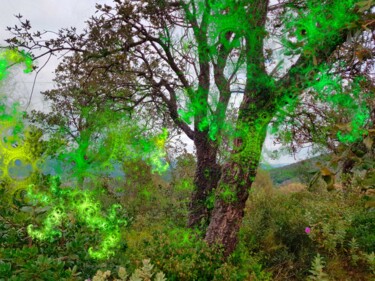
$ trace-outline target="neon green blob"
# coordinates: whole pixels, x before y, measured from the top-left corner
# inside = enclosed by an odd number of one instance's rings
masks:
[[[16,161],[22,161],[29,163],[34,171],[36,170],[36,162],[31,152],[29,144],[23,144],[23,135],[28,133],[24,128],[22,117],[24,112],[20,112],[17,104],[13,104],[11,108],[7,108],[0,100],[0,149],[2,172],[0,176],[0,180],[4,180],[9,181],[14,193],[17,189],[26,188],[29,183],[29,176],[22,178],[18,178],[9,173],[9,169],[13,166]],[[30,57],[22,51],[14,50],[7,50],[0,53],[0,80],[4,79],[8,73],[8,69],[12,64],[16,64],[24,62],[28,68],[32,66]]]
[[[102,259],[114,254],[114,250],[118,245],[121,240],[120,226],[126,226],[127,220],[118,218],[117,210],[121,210],[121,206],[114,204],[110,208],[105,214],[95,196],[96,192],[89,190],[82,190],[72,187],[67,187],[61,188],[59,185],[59,177],[54,177],[51,182],[49,192],[34,192],[34,187],[30,186],[28,190],[28,197],[31,202],[42,204],[42,207],[53,206],[53,209],[49,212],[40,229],[34,229],[33,225],[28,225],[28,232],[31,237],[41,240],[52,240],[62,235],[59,229],[69,217],[75,217],[77,221],[81,222],[93,231],[100,233],[102,240],[95,251],[92,246],[89,250],[89,254],[94,258]]]
[[[52,240],[61,235],[60,227],[72,216],[79,222],[83,224],[94,232],[100,234],[101,242],[95,247],[90,247],[88,251],[91,257],[99,259],[107,258],[115,253],[116,249],[121,241],[121,227],[126,227],[127,219],[120,219],[118,213],[121,209],[121,205],[112,205],[108,211],[103,210],[97,198],[103,188],[94,184],[100,177],[99,172],[106,167],[112,168],[112,162],[119,158],[128,161],[142,158],[152,167],[152,171],[161,173],[169,167],[162,159],[166,155],[164,148],[169,132],[165,129],[161,133],[151,138],[139,137],[137,128],[126,128],[114,122],[112,128],[106,128],[106,134],[103,139],[94,143],[90,142],[91,131],[82,132],[76,147],[68,147],[58,152],[58,158],[65,163],[74,163],[73,171],[68,174],[61,170],[59,175],[53,178],[48,192],[38,191],[34,193],[34,188],[29,187],[28,199],[36,204],[42,204],[42,207],[53,206],[53,210],[49,212],[41,228],[37,229],[30,225],[28,229],[30,237],[45,240]],[[68,178],[73,184],[62,188],[60,184],[59,176]],[[89,179],[88,183],[84,184],[85,179]],[[97,155],[104,152],[105,156]]]
[[[9,183],[9,190],[6,192],[14,193],[21,189],[26,189],[31,182],[31,175],[38,170],[37,163],[37,159],[35,159],[32,153],[30,143],[25,143],[24,139],[28,132],[26,128],[24,128],[22,117],[23,113],[17,110],[19,105],[15,104],[10,108],[6,108],[5,104],[2,104],[0,108],[0,158],[2,167],[1,168],[2,172],[0,176],[0,180],[3,180]]]
[[[313,0],[308,0],[306,4],[307,8],[307,12],[294,8],[289,8],[289,13],[286,14],[286,24],[285,29],[287,32],[287,36],[283,39],[283,43],[289,47],[288,52],[293,53],[303,53],[306,55],[315,56],[317,52],[322,51],[322,42],[331,41],[334,46],[339,38],[341,30],[348,26],[350,23],[355,21],[359,17],[352,11],[357,1],[353,0],[344,0],[346,1],[335,0],[328,3],[321,4],[321,1]],[[288,36],[295,36],[298,43],[294,43],[288,39]]]
[[[0,53],[0,81],[7,77],[8,71],[8,69],[13,65],[17,64],[24,63],[26,67],[24,71],[25,73],[29,73],[33,70],[32,57],[24,51],[22,50],[20,51],[16,49],[8,49]]]
[[[41,240],[52,241],[62,235],[60,228],[71,218],[81,222],[93,231],[100,234],[101,242],[95,247],[90,247],[88,251],[93,258],[103,259],[113,255],[121,240],[120,227],[126,226],[127,222],[126,218],[119,218],[120,205],[114,204],[107,211],[103,210],[97,198],[98,188],[94,186],[88,188],[78,187],[74,184],[63,189],[60,185],[60,177],[65,175],[63,169],[56,169],[58,175],[51,178],[49,190],[43,191],[33,184],[29,173],[23,177],[14,176],[14,170],[20,170],[21,164],[32,167],[32,172],[39,172],[37,162],[44,159],[35,159],[29,143],[23,143],[28,131],[23,122],[23,114],[15,104],[12,108],[6,108],[5,103],[0,103],[0,126],[1,134],[0,145],[1,167],[0,180],[6,180],[11,183],[12,190],[7,191],[15,194],[22,190],[27,190],[28,203],[35,207],[41,207],[47,210],[46,216],[40,228],[30,225],[26,228],[30,237]],[[90,178],[94,183],[101,175],[96,173],[107,167],[112,167],[112,162],[122,157],[133,159],[145,159],[148,164],[152,166],[152,171],[162,173],[168,169],[168,164],[162,161],[166,154],[164,149],[168,134],[167,130],[163,129],[162,133],[150,138],[140,138],[135,134],[140,130],[126,129],[121,125],[120,119],[116,120],[113,112],[105,111],[95,117],[97,127],[81,133],[81,137],[78,139],[76,148],[68,147],[56,152],[57,159],[70,163],[74,163],[73,173],[66,179],[75,182],[83,182],[85,178]],[[8,50],[0,54],[0,79],[4,79],[8,73],[8,69],[14,64],[25,63],[27,72],[33,71],[32,58],[23,51],[13,50]],[[106,125],[111,125],[111,119],[113,123],[111,127],[105,130],[105,138],[101,141],[92,142],[91,137],[97,129]],[[90,110],[87,108],[83,108],[82,113],[89,117]]]

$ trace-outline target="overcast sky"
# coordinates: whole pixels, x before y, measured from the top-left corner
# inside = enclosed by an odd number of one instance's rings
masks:
[[[41,31],[45,30],[56,31],[60,28],[75,26],[79,33],[85,26],[85,22],[89,17],[95,13],[95,3],[105,4],[103,3],[111,4],[113,0],[0,0],[1,7],[0,28],[0,45],[5,46],[5,39],[12,36],[6,29],[7,26],[13,26],[18,23],[18,19],[13,16],[20,13],[25,19],[29,19],[32,27],[34,31],[38,30]],[[9,78],[7,87],[0,89],[3,93],[5,88],[8,95],[11,95],[14,99],[20,101],[25,108],[31,93],[31,89],[35,75],[35,73],[28,74],[24,74],[19,70],[14,70]],[[48,63],[40,72],[37,78],[29,109],[36,109],[48,111],[48,104],[41,99],[40,92],[53,88],[54,85],[52,80],[54,76],[53,72],[58,63],[58,58],[53,58]],[[285,156],[277,160],[272,161],[268,159],[269,163],[291,163],[296,161],[293,157]],[[265,146],[269,151],[274,149],[271,138],[267,138]],[[36,63],[39,65],[43,65],[46,59],[45,57]],[[189,150],[192,150],[192,144],[189,142]],[[304,152],[299,156],[303,158]]]
[[[0,18],[0,45],[6,45],[5,39],[12,36],[6,29],[7,26],[13,26],[19,23],[15,15],[21,14],[26,19],[30,20],[33,30],[45,31],[44,30],[56,31],[60,28],[74,26],[80,31],[85,27],[85,22],[95,11],[95,3],[112,3],[112,0],[0,0],[2,14]],[[53,72],[58,63],[58,58],[52,58],[46,66],[40,72],[37,78],[29,109],[37,109],[48,110],[48,105],[41,100],[40,91],[51,89],[54,86],[52,80],[54,76]],[[26,75],[19,71],[13,71],[8,81],[12,86],[12,91],[11,95],[20,100],[22,105],[26,105],[30,95],[35,73]],[[37,62],[38,65],[43,65],[46,59],[46,57]]]

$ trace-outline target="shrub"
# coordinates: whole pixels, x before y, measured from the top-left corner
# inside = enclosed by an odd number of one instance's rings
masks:
[[[375,213],[374,209],[363,209],[357,211],[353,217],[351,225],[349,229],[348,228],[348,233],[351,237],[355,237],[358,243],[360,248],[364,251],[369,253],[371,252],[375,252]]]
[[[292,271],[294,275],[299,275],[303,276],[307,271],[313,257],[316,248],[314,244],[305,232],[305,229],[308,225],[306,218],[304,216],[305,210],[300,193],[285,194],[276,190],[270,192],[266,190],[256,190],[251,193],[248,204],[247,213],[244,219],[243,226],[241,230],[241,240],[245,243],[246,247],[252,254],[260,257],[260,262],[267,268],[273,267],[274,269],[278,268],[283,271]],[[302,196],[308,196],[307,192]]]
[[[149,259],[142,260],[143,264],[142,268],[135,270],[130,277],[124,267],[119,267],[117,275],[118,279],[114,277],[110,278],[112,272],[108,270],[104,272],[99,269],[91,281],[104,281],[108,280],[119,281],[152,281],[150,280],[157,281],[166,281],[164,273],[160,272],[155,274],[154,270],[154,266],[151,264]],[[90,279],[86,280],[87,281]]]
[[[323,259],[318,253],[314,260],[312,265],[312,269],[310,271],[312,275],[308,277],[308,280],[324,281],[328,281],[328,275],[323,271],[324,269],[325,263]]]
[[[219,268],[223,262],[223,256],[218,248],[211,248],[203,241],[199,239],[197,234],[193,231],[175,227],[162,227],[158,224],[141,231],[130,231],[127,236],[128,247],[124,258],[131,261],[130,269],[134,270],[139,265],[139,261],[145,256],[151,258],[161,270],[165,273],[168,280],[213,280],[215,270]]]

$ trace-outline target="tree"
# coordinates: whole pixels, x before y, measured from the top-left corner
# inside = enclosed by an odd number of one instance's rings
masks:
[[[353,173],[354,166],[363,166],[366,171],[370,169],[363,159],[364,154],[370,157],[373,144],[375,117],[375,101],[374,96],[375,82],[373,71],[375,47],[374,42],[374,34],[372,30],[367,29],[362,32],[358,31],[348,35],[348,39],[336,51],[330,62],[337,66],[331,71],[332,75],[331,87],[327,93],[310,88],[297,103],[294,110],[283,115],[284,121],[275,118],[273,122],[278,124],[282,129],[277,132],[277,142],[282,143],[290,148],[293,154],[306,145],[313,146],[313,150],[329,154],[329,165],[336,169],[336,178],[341,177],[341,181],[344,187],[349,187]],[[359,119],[352,117],[359,114],[364,116],[360,128],[355,122]],[[343,139],[341,133],[350,133],[351,138]],[[322,172],[328,174],[327,167],[322,166]],[[343,87],[339,91],[335,90],[342,87],[337,83],[342,83]],[[364,0],[360,5],[366,5]],[[357,138],[362,134],[363,138]],[[335,91],[336,95],[332,95]]]
[[[83,62],[81,53],[77,53],[72,56],[65,57],[56,70],[56,76],[54,80],[57,88],[42,93],[43,97],[51,106],[51,111],[47,113],[42,111],[32,111],[28,119],[42,127],[45,134],[49,137],[51,146],[50,156],[55,157],[59,155],[56,144],[61,144],[59,148],[64,146],[76,147],[76,157],[73,161],[77,166],[79,162],[87,167],[103,162],[107,162],[108,158],[122,161],[125,159],[116,159],[112,152],[114,144],[113,135],[117,134],[118,126],[128,127],[122,131],[122,139],[124,144],[133,141],[135,137],[145,136],[144,140],[150,139],[160,126],[154,122],[152,131],[147,123],[151,116],[137,116],[141,110],[134,107],[143,101],[146,96],[138,98],[133,96],[129,87],[135,83],[134,74],[127,71],[127,63],[118,56],[116,62],[103,68],[103,61],[99,59],[94,66]],[[85,177],[83,172],[79,180],[82,187]],[[136,126],[142,123],[142,127]],[[107,69],[112,69],[110,73]]]
[[[45,41],[39,40],[41,33],[31,33],[29,21],[21,21],[21,27],[9,28],[17,36],[7,41],[13,46],[22,47],[29,51],[43,49],[42,54],[33,58],[65,50],[82,54],[83,61],[93,63],[103,59],[103,67],[117,61],[117,56],[126,54],[130,69],[136,75],[137,85],[129,88],[135,95],[149,97],[158,110],[173,121],[175,125],[193,140],[196,148],[197,166],[194,179],[195,189],[192,195],[188,225],[205,230],[205,239],[210,243],[222,243],[228,255],[234,250],[251,184],[254,180],[268,126],[273,117],[277,114],[294,109],[299,96],[304,94],[305,90],[315,86],[317,91],[327,93],[326,86],[332,77],[329,71],[336,68],[334,57],[351,34],[374,27],[373,16],[370,11],[371,5],[365,7],[353,0],[301,1],[287,1],[270,7],[269,1],[258,0],[236,1],[214,1],[202,0],[180,1],[148,0],[131,1],[114,0],[114,7],[97,5],[100,15],[90,19],[88,30],[79,36],[73,29],[64,29],[59,32],[57,38]],[[234,123],[226,122],[230,99],[240,92],[244,95]],[[222,165],[218,164],[217,157],[220,146],[224,138],[229,138],[231,151],[227,161]],[[275,59],[272,40],[279,40],[285,57],[295,62],[287,69],[282,60]],[[209,211],[206,201],[215,190],[216,198],[213,210]],[[273,70],[266,69],[269,65],[274,66]],[[282,69],[286,74],[278,74]],[[362,122],[355,123],[360,127]]]

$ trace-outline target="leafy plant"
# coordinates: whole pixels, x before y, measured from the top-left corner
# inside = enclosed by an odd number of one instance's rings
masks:
[[[364,256],[373,275],[374,273],[375,275],[375,253],[373,252],[369,253],[371,254],[364,254]]]
[[[324,281],[328,281],[329,279],[327,274],[323,271],[325,266],[325,263],[323,259],[320,255],[321,254],[317,254],[312,264],[312,267],[310,271],[312,275],[308,277],[308,280]]]
[[[118,272],[118,279],[114,277],[110,279],[111,273],[112,272],[108,270],[104,272],[99,269],[96,274],[91,281],[104,281],[108,280],[119,281],[152,281],[150,280],[157,281],[166,281],[165,274],[161,272],[155,274],[154,269],[154,265],[150,264],[150,259],[145,259],[141,262],[143,262],[143,267],[135,270],[130,277],[124,267],[119,267]]]

